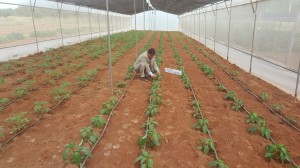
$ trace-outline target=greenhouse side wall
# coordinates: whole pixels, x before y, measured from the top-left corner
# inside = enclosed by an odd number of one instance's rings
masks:
[[[233,0],[231,5],[229,1],[215,4],[189,12],[179,16],[180,31],[194,39],[199,41],[217,53],[224,58],[237,65],[243,69],[261,78],[288,93],[300,99],[300,93],[299,72],[300,64],[300,1],[289,0],[289,1],[273,0],[253,1],[252,5],[249,1],[237,1]]]
[[[61,46],[73,44],[101,36],[107,35],[107,20],[106,11],[103,11],[90,8],[74,6],[74,5],[58,3],[50,1],[36,1],[36,4],[30,4],[30,1],[14,1],[14,4],[8,0],[0,0],[0,54],[1,52],[0,62],[8,61],[53,48],[57,48]],[[120,14],[110,12],[110,34],[131,30],[131,16]]]

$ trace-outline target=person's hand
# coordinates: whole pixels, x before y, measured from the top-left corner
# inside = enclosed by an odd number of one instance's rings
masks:
[[[151,75],[151,78],[156,78],[158,76],[155,74],[154,73],[152,77]]]

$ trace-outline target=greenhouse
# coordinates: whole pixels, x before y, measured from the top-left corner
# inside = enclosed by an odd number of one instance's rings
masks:
[[[50,168],[71,167],[90,168],[130,168],[134,167],[149,168],[182,168],[217,167],[221,168],[236,167],[250,168],[275,167],[300,168],[300,0],[148,0],[0,0],[0,167],[7,168],[23,167]]]

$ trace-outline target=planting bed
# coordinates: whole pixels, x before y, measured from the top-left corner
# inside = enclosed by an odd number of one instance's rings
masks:
[[[107,38],[95,39],[79,44],[67,46],[41,53],[16,61],[1,64],[0,105],[0,139],[1,147],[0,167],[75,167],[83,163],[85,167],[153,167],[213,167],[290,167],[300,164],[300,102],[287,94],[266,82],[247,73],[228,62],[198,42],[178,32],[131,32],[113,34],[112,45],[114,95],[110,86],[107,43]],[[137,55],[151,47],[155,49],[162,76],[154,80],[140,80],[138,74],[134,74],[131,67]],[[273,148],[266,150],[266,146],[273,144],[281,144],[281,158],[285,162],[271,158]],[[179,76],[164,72],[165,68],[181,69],[184,75]],[[258,115],[257,120],[246,120],[251,116]],[[248,93],[243,87],[250,90],[252,94]]]

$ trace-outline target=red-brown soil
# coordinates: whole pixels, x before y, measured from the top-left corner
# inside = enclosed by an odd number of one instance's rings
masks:
[[[296,163],[300,164],[300,133],[284,123],[257,100],[247,92],[218,67],[195,48],[178,33],[172,31],[171,36],[182,60],[187,74],[195,91],[197,98],[201,104],[204,116],[209,122],[209,128],[215,141],[217,151],[220,158],[231,167],[290,167],[292,164],[283,164],[273,160],[269,162],[264,158],[265,146],[272,143],[259,135],[248,133],[249,125],[245,123],[247,115],[244,111],[238,112],[233,111],[230,106],[231,102],[224,99],[224,93],[217,89],[215,80],[206,76],[181,46],[180,40],[189,46],[190,51],[197,55],[199,61],[207,64],[214,68],[214,75],[230,90],[234,90],[239,98],[243,101],[246,108],[257,113],[267,120],[269,127],[272,131],[271,135],[275,141],[286,145]],[[49,167],[77,167],[63,161],[62,157],[65,144],[80,141],[80,128],[88,126],[92,117],[99,113],[102,103],[108,100],[112,95],[109,72],[106,53],[100,58],[88,63],[84,69],[67,75],[58,81],[59,83],[68,81],[75,83],[77,77],[89,69],[102,64],[102,69],[98,73],[93,82],[78,91],[54,111],[46,116],[36,125],[23,133],[1,149],[0,154],[0,167],[6,168],[15,167],[45,168]],[[161,145],[153,149],[146,149],[153,155],[154,167],[164,168],[199,167],[209,167],[209,163],[215,159],[213,154],[206,155],[201,151],[196,149],[200,144],[200,140],[209,137],[205,134],[192,128],[192,126],[198,120],[192,116],[193,112],[191,105],[193,99],[191,91],[185,88],[180,77],[164,72],[164,67],[178,69],[167,33],[163,32],[164,43],[162,56],[163,62],[160,68],[162,73],[161,87],[160,92],[164,101],[159,109],[159,113],[154,118],[158,123],[157,130],[161,135]],[[136,142],[146,132],[141,126],[146,120],[145,111],[149,103],[149,91],[152,80],[142,81],[136,74],[125,95],[114,112],[105,134],[93,152],[93,157],[87,160],[86,167],[140,167],[134,160],[141,152]],[[283,114],[292,117],[300,122],[300,103],[294,98],[266,82],[247,73],[226,61],[193,39],[192,42],[203,48],[231,70],[241,72],[236,76],[256,93],[266,92],[272,94],[272,99],[268,100],[267,104],[277,103],[284,105]],[[0,114],[1,119],[0,126],[5,126],[5,131],[11,129],[2,121],[12,114],[27,110],[33,119],[32,109],[34,101],[50,100],[49,94],[55,86],[47,85],[40,90],[30,93],[11,105]],[[113,78],[114,84],[121,80],[127,71],[127,67],[133,63],[136,54],[145,44],[145,39],[149,40],[147,35],[138,42],[137,46],[127,51],[113,66]],[[157,33],[150,47],[158,49],[160,32]],[[75,45],[63,47],[74,50],[81,47]],[[8,76],[9,80],[14,81],[21,76]],[[50,52],[59,52],[59,48]],[[115,48],[115,52],[121,47]],[[32,58],[38,58],[35,54]]]

